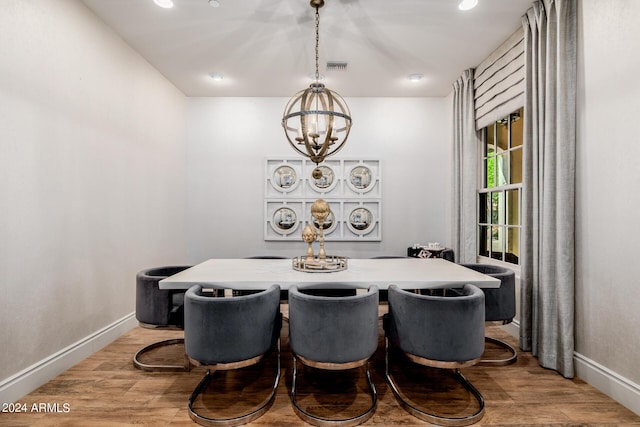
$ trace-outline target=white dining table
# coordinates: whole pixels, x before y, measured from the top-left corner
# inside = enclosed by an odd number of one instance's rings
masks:
[[[300,288],[321,287],[325,289],[348,288],[367,288],[371,285],[377,285],[379,289],[387,289],[392,283],[403,289],[431,289],[454,288],[469,283],[482,288],[500,288],[500,280],[443,259],[389,258],[387,259],[348,259],[348,268],[342,271],[324,272],[302,272],[293,269],[292,259],[210,259],[162,280],[158,283],[160,289],[185,290],[198,283],[209,288],[243,290],[263,290],[276,283],[285,291],[290,285],[296,285]]]

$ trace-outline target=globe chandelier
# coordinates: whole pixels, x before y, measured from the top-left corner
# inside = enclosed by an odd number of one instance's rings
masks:
[[[309,5],[315,9],[315,76],[314,81],[309,87],[295,94],[286,105],[282,121],[286,136],[291,146],[300,154],[308,158],[317,165],[324,161],[326,157],[335,154],[343,147],[347,140],[352,122],[347,104],[339,94],[327,88],[320,82],[319,65],[319,9],[324,6],[324,0],[311,0]],[[316,167],[312,174],[314,178],[318,179],[322,177],[322,171]]]

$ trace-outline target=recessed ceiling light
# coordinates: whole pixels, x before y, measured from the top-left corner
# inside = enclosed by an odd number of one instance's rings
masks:
[[[215,81],[221,81],[225,78],[224,77],[222,74],[218,73],[210,73],[209,76]]]
[[[423,76],[422,74],[412,74],[408,76],[407,79],[412,82],[417,82],[421,80],[422,80]]]
[[[462,0],[458,7],[461,10],[465,10],[463,11],[469,10],[473,8],[478,5],[478,0]]]
[[[220,2],[217,0],[209,0],[209,5],[212,7],[216,8],[220,6]]]
[[[175,5],[174,4],[172,0],[154,0],[154,3],[158,6],[164,8],[171,8]]]

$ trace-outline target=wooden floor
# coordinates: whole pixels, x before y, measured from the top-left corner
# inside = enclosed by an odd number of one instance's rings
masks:
[[[142,425],[154,426],[177,425],[193,426],[187,411],[187,399],[204,374],[204,368],[195,368],[185,373],[149,373],[134,369],[131,356],[142,346],[163,339],[182,336],[181,332],[156,331],[136,328],[111,344],[21,399],[20,403],[25,405],[28,413],[0,413],[0,426],[107,426]],[[517,364],[504,367],[473,366],[462,371],[481,392],[486,399],[486,414],[478,425],[541,426],[640,426],[640,418],[636,415],[579,379],[568,380],[553,371],[542,369],[530,354],[520,352]],[[350,416],[368,404],[364,371],[360,369],[339,373],[320,372],[306,368],[301,370],[300,403],[306,408],[328,416]],[[277,358],[274,353],[257,366],[234,372],[218,372],[205,397],[195,402],[202,411],[216,410],[227,416],[242,410],[242,401],[259,401],[269,390],[269,378],[275,371]],[[425,403],[442,412],[458,416],[473,412],[475,404],[466,391],[458,389],[447,373],[407,364],[398,364],[397,379],[407,390],[408,396],[418,403]],[[429,425],[406,413],[399,405],[384,381],[384,349],[381,338],[379,347],[371,362],[372,375],[378,394],[377,412],[365,425],[390,426],[420,426]],[[282,376],[275,401],[268,413],[250,425],[273,426],[306,426],[294,413],[290,402],[291,372],[292,364],[285,323],[282,334]],[[182,358],[183,347],[176,346],[172,349],[160,350],[149,356],[157,360]],[[515,345],[517,341],[497,327],[487,327],[487,335],[506,339]],[[499,350],[487,348],[487,353],[497,354]],[[409,385],[415,383],[422,384],[423,390]]]

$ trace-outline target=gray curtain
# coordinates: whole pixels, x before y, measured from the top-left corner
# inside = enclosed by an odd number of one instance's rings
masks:
[[[532,351],[543,367],[554,369],[566,377],[573,377],[574,323],[574,225],[576,81],[576,0],[538,0],[523,18],[525,38],[525,82],[523,179],[522,238],[523,255],[521,261],[521,309],[520,344],[523,350]]]
[[[478,163],[477,158],[479,146],[478,133],[475,126],[474,90],[473,86],[474,70],[468,69],[454,82],[453,113],[453,208],[452,244],[457,262],[468,263],[476,262],[477,247],[476,242],[476,197],[478,178]]]

